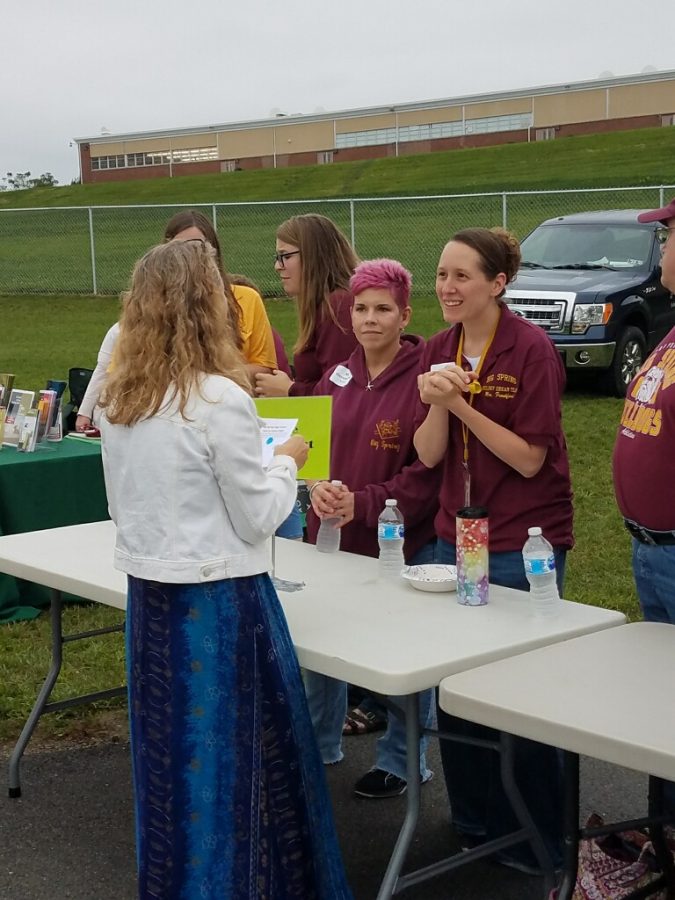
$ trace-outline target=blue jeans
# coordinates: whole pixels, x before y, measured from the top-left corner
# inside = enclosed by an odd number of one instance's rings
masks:
[[[520,827],[502,788],[499,753],[446,740],[440,740],[440,752],[451,809],[453,826],[460,832],[490,840],[516,830]],[[514,766],[516,783],[557,867],[562,861],[562,756],[555,748],[518,737],[515,742]],[[489,583],[528,591],[530,587],[525,575],[521,551],[489,553]],[[438,729],[469,737],[495,740],[499,734],[495,730],[451,716],[438,707]],[[499,856],[537,869],[538,865],[528,845],[524,843],[509,848]],[[456,561],[455,546],[439,539],[439,562],[455,565]],[[561,594],[567,551],[554,547],[558,587]]]
[[[305,683],[310,714],[322,759],[325,765],[338,762],[343,758],[342,745],[342,731],[347,710],[347,683],[306,670]],[[394,774],[406,781],[406,733],[404,720],[390,712],[386,732],[377,740],[375,767]],[[419,694],[420,728],[433,728],[435,723],[434,690],[427,690]],[[433,542],[420,549],[410,561],[410,565],[436,562],[437,543]],[[432,774],[426,765],[425,754],[428,738],[424,735],[420,741],[420,774],[423,780],[428,780]],[[393,696],[388,698],[391,702],[400,704],[401,698]]]
[[[642,543],[632,538],[632,563],[639,601],[646,621],[665,623],[675,625],[675,545],[654,546]],[[665,782],[664,787],[664,802],[668,811],[675,813],[675,782]]]
[[[287,519],[282,522],[275,533],[277,536],[294,540],[300,540],[303,536],[303,532],[302,519],[299,501],[297,499],[295,504]]]
[[[654,546],[641,543],[632,538],[632,565],[640,604],[646,621],[675,624],[675,545]]]

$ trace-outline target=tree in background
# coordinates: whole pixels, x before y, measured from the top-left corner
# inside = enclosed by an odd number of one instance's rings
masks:
[[[52,187],[58,185],[57,179],[49,172],[44,173],[38,177],[32,178],[30,171],[23,173],[18,173],[14,174],[8,171],[0,181],[0,191],[13,190],[24,190],[39,187]]]

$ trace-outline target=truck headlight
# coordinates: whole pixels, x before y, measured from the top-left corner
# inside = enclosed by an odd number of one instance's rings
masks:
[[[571,329],[571,334],[584,334],[590,326],[597,325],[603,325],[607,323],[611,315],[612,307],[611,303],[603,304],[578,304],[574,307]]]

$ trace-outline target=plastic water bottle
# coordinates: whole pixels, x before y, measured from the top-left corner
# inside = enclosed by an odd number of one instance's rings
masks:
[[[540,527],[530,527],[528,531],[528,538],[523,548],[523,559],[525,571],[530,587],[530,600],[533,613],[537,616],[543,617],[555,615],[559,608],[560,600],[556,579],[555,557],[551,544],[544,538]]]
[[[338,526],[341,520],[340,516],[336,517],[323,518],[320,523],[316,541],[316,549],[320,552],[329,553],[336,552],[340,549],[341,530]],[[331,485],[340,487],[342,484],[341,480],[332,480]]]
[[[387,499],[384,509],[378,519],[378,541],[380,550],[379,557],[378,573],[380,578],[398,579],[403,568],[405,564],[403,552],[404,538],[404,524],[402,515],[395,499]]]

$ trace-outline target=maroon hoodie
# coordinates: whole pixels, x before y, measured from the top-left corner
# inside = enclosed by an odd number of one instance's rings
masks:
[[[351,308],[353,304],[353,297],[348,291],[338,290],[331,294],[329,300],[337,322],[322,308],[313,334],[306,348],[295,354],[294,359],[295,380],[289,391],[289,396],[300,396],[311,395],[316,384],[328,370],[345,359],[357,345],[351,323]]]
[[[331,479],[340,479],[354,494],[355,519],[342,528],[341,550],[374,557],[378,556],[377,521],[387,498],[396,498],[404,519],[406,537],[404,551],[407,560],[434,537],[434,518],[437,511],[442,472],[442,465],[430,470],[420,463],[413,446],[414,418],[418,397],[417,380],[424,344],[421,337],[404,335],[399,352],[388,368],[373,380],[370,387],[363,347],[359,345],[343,364],[353,375],[343,388],[329,380],[335,368],[326,373],[314,389],[314,395],[332,395]],[[310,506],[307,517],[309,541],[315,544],[319,521]]]
[[[292,373],[288,361],[283,341],[280,334],[272,327],[272,333],[274,341],[277,363],[277,369],[283,372],[292,378]]]

